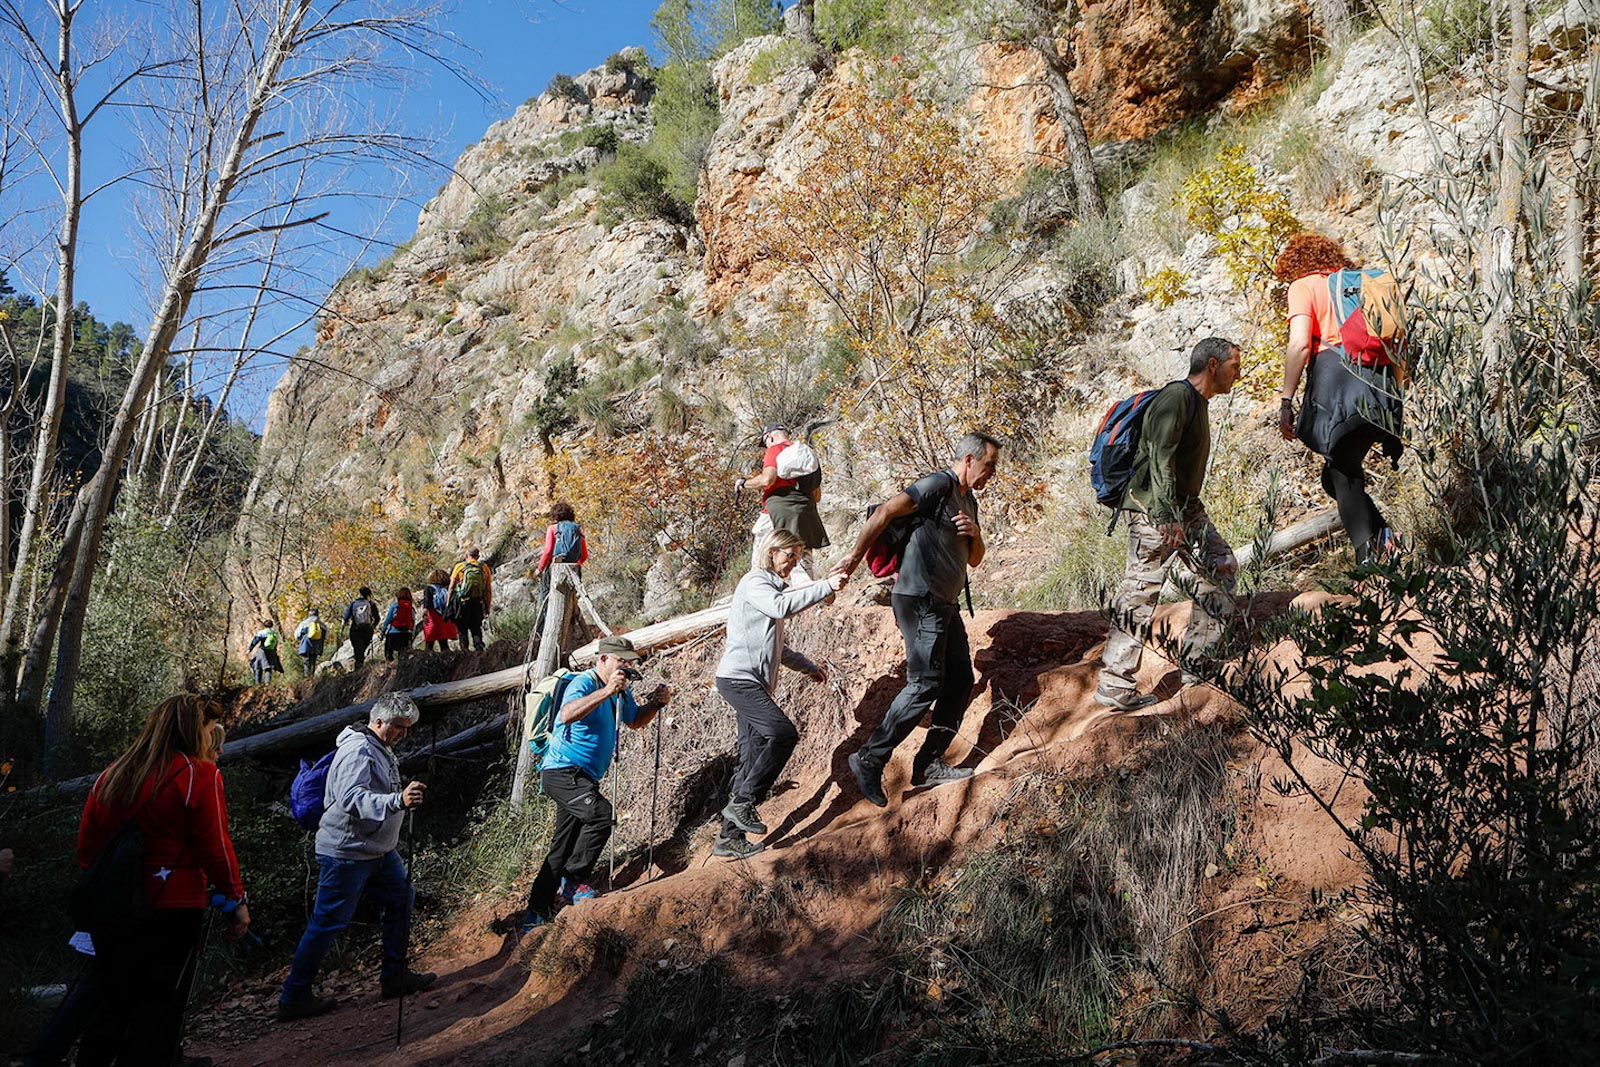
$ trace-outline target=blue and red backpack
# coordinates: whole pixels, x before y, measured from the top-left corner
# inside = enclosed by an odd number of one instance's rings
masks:
[[[1403,296],[1393,275],[1381,270],[1351,269],[1330,273],[1328,277],[1330,300],[1341,341],[1340,346],[1347,357],[1365,367],[1380,367],[1403,362],[1405,339],[1405,306]]]
[[[1098,503],[1113,510],[1112,528],[1121,509],[1138,460],[1144,417],[1151,403],[1166,386],[1141,391],[1113,404],[1102,421],[1096,433],[1089,454],[1090,478]],[[1191,395],[1190,419],[1194,416],[1195,406]]]

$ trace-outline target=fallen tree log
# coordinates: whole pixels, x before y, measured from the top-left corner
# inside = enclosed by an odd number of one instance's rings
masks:
[[[682,643],[707,632],[726,626],[731,604],[721,603],[697,612],[645,626],[623,634],[639,652],[654,651]],[[570,655],[574,666],[588,665],[598,657],[598,641],[580,647]]]

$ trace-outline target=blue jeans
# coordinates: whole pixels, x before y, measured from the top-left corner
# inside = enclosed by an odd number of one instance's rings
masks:
[[[350,860],[318,855],[320,875],[313,913],[297,948],[279,1000],[286,1003],[309,998],[314,977],[338,933],[348,925],[365,890],[382,910],[382,979],[397,979],[404,973],[411,917],[412,891],[404,865],[396,850],[374,859]]]

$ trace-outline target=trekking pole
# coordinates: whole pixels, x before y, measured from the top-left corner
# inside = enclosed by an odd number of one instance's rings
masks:
[[[397,1010],[395,1048],[399,1049],[402,1043],[404,1010],[407,987],[407,976],[409,972],[409,922],[408,925],[408,937],[402,949],[400,976],[400,993],[397,999]],[[408,808],[406,814],[405,832],[407,851],[406,869],[407,909],[412,909],[415,900],[413,871],[414,857],[414,811]]]
[[[653,857],[654,847],[657,830],[657,811],[661,757],[662,733],[662,709],[658,708],[655,717],[655,744],[651,810],[647,865],[647,871],[654,872],[655,868]],[[650,877],[654,877],[653,872]]]

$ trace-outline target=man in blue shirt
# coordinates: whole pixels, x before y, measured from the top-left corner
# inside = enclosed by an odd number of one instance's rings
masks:
[[[553,800],[557,810],[550,850],[530,890],[525,929],[541,924],[554,914],[558,896],[570,904],[596,895],[586,880],[610,837],[614,818],[612,805],[598,790],[616,751],[618,722],[644,729],[670,698],[670,688],[661,684],[641,706],[633,700],[624,666],[641,658],[627,638],[607,637],[599,642],[596,666],[572,678],[566,686],[541,769],[542,791]]]

